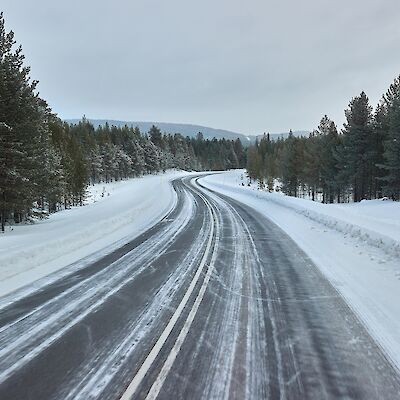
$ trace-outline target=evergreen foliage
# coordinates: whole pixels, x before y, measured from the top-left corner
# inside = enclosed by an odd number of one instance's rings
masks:
[[[15,48],[14,32],[6,32],[3,15],[0,14],[0,139],[1,146],[0,151],[0,187],[2,231],[6,220],[14,219],[17,223],[32,214],[34,201],[38,206],[47,193],[54,198],[55,192],[49,193],[49,183],[57,166],[58,155],[50,148],[50,138],[49,125],[50,111],[45,101],[41,99],[35,91],[37,82],[30,79],[29,72],[29,67],[24,66],[24,57],[20,46]]]
[[[284,193],[294,196],[308,196],[313,200],[319,200],[325,203],[342,202],[352,200],[357,202],[366,199],[371,199],[388,196],[396,200],[400,200],[400,78],[397,78],[383,97],[374,112],[364,91],[351,100],[345,114],[347,120],[342,131],[338,132],[335,124],[326,115],[322,118],[318,128],[307,137],[294,137],[292,133],[284,140],[271,141],[268,134],[247,149],[247,171],[250,179],[257,179],[261,188],[267,179],[268,189],[272,191],[275,181]]]
[[[375,149],[372,145],[372,108],[369,104],[367,97],[363,91],[359,96],[352,99],[346,112],[347,123],[344,125],[343,136],[343,143],[340,160],[342,164],[341,171],[344,175],[346,181],[350,183],[352,190],[354,202],[367,198],[371,198],[371,173],[373,157],[371,155]]]
[[[18,222],[83,203],[88,185],[103,182],[111,182],[174,168],[189,170],[222,170],[247,167],[249,178],[258,181],[261,188],[267,187],[271,192],[278,181],[283,192],[295,196],[306,196],[327,203],[377,198],[385,195],[400,201],[400,77],[396,79],[382,98],[374,113],[364,92],[351,100],[345,113],[347,122],[339,133],[335,124],[325,114],[316,130],[307,137],[296,137],[290,134],[288,138],[272,141],[268,133],[246,150],[240,140],[205,139],[200,131],[196,138],[183,137],[180,133],[164,135],[157,126],[152,126],[148,132],[140,132],[139,128],[109,126],[108,124],[95,128],[84,116],[79,123],[70,125],[60,120],[36,91],[38,82],[30,79],[30,68],[25,65],[21,46],[16,46],[13,31],[6,32],[3,14],[0,14],[0,207],[1,229],[8,223]]]
[[[381,178],[384,182],[384,191],[388,195],[397,200],[400,200],[400,77],[398,77],[390,87],[385,96],[383,96],[382,117],[381,117],[383,121],[380,126],[380,138],[383,139],[383,161],[382,166],[385,172]]]
[[[156,126],[152,126],[148,133],[143,133],[137,128],[110,126],[106,124],[96,129],[84,116],[79,123],[72,125],[62,122],[51,110],[46,103],[36,92],[37,82],[30,79],[30,69],[24,65],[24,58],[21,47],[15,47],[14,32],[6,32],[3,15],[0,13],[0,211],[1,225],[3,232],[5,223],[20,222],[34,216],[41,216],[75,205],[83,205],[88,185],[103,182],[111,182],[174,168],[189,170],[223,169],[245,167],[246,155],[240,140],[204,140],[201,133],[196,139],[186,138],[178,133],[174,135],[164,135]]]

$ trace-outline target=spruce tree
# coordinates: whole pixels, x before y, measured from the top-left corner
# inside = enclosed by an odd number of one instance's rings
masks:
[[[377,198],[381,197],[383,193],[384,178],[387,173],[387,171],[384,166],[385,162],[384,154],[385,150],[385,142],[388,138],[389,126],[387,107],[383,101],[381,101],[376,108],[373,118],[372,136],[371,139],[370,164],[373,171],[372,181],[372,189],[374,193],[374,197]]]
[[[22,207],[21,200],[25,182],[25,179],[20,167],[24,155],[21,149],[22,145],[17,139],[14,130],[3,122],[0,122],[0,200],[1,230],[4,232],[6,220],[13,209]]]
[[[281,160],[281,171],[282,189],[284,193],[293,196],[297,197],[298,193],[298,189],[300,184],[300,172],[302,168],[301,163],[301,150],[299,145],[300,143],[298,139],[294,137],[292,131],[290,131],[289,136],[285,142],[285,146],[283,148]]]
[[[369,104],[368,98],[363,91],[359,96],[352,99],[346,112],[346,116],[347,122],[343,131],[343,136],[344,140],[343,144],[342,163],[342,173],[352,187],[353,195],[353,200],[357,202],[363,199],[370,198],[371,172],[368,157],[371,149],[372,119],[372,108]]]
[[[306,141],[304,145],[304,163],[302,169],[303,173],[304,181],[308,189],[311,193],[311,198],[314,202],[316,199],[316,194],[321,187],[321,173],[322,165],[321,142],[320,135],[318,131],[311,133],[309,137]]]
[[[24,57],[21,46],[15,48],[14,32],[6,32],[3,14],[0,14],[0,123],[2,123],[3,150],[2,163],[1,167],[3,176],[12,174],[15,178],[12,184],[6,179],[0,182],[0,190],[3,201],[3,219],[12,215],[18,223],[30,210],[33,202],[43,196],[42,176],[48,172],[42,165],[49,132],[47,122],[47,117],[49,110],[46,103],[35,93],[37,82],[30,79],[29,75],[30,69],[24,65]],[[6,145],[4,141],[6,136],[10,142]]]
[[[328,203],[334,203],[334,198],[340,194],[340,188],[336,180],[339,171],[334,154],[337,147],[340,143],[340,140],[335,123],[332,121],[325,115],[320,122],[318,129],[320,141],[319,149],[321,162],[321,166],[320,175],[323,194],[323,202]]]
[[[400,200],[400,90],[399,93],[393,98],[392,103],[388,110],[388,120],[389,124],[388,137],[384,144],[384,169],[386,170],[386,174],[384,178],[385,183],[384,187],[385,193],[389,195],[396,200]]]

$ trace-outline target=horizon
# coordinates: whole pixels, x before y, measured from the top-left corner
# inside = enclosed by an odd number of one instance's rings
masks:
[[[118,122],[122,122],[131,124],[135,123],[152,124],[161,124],[180,125],[198,127],[210,129],[214,130],[230,132],[231,133],[246,136],[252,136],[256,137],[261,136],[265,134],[276,135],[287,134],[290,130],[294,133],[301,132],[312,132],[312,130],[304,129],[290,129],[286,131],[278,132],[271,132],[267,131],[258,133],[251,133],[251,134],[243,132],[234,131],[227,129],[223,128],[204,125],[196,123],[174,122],[163,121],[135,120],[124,120],[112,118],[94,118],[84,115],[79,118],[64,118],[58,117],[62,120],[67,122],[72,121],[80,121],[85,117],[89,122],[94,121]]]
[[[351,3],[310,0],[306,3],[294,4],[286,0],[279,3],[255,1],[250,8],[238,1],[216,4],[210,1],[194,4],[174,0],[166,4],[157,0],[150,3],[119,0],[112,5],[104,1],[88,1],[82,4],[74,0],[64,5],[44,0],[40,5],[4,0],[2,4],[7,30],[14,30],[17,43],[22,45],[27,65],[31,66],[31,78],[39,81],[38,90],[57,114],[65,120],[78,115],[106,115],[115,120],[168,121],[214,127],[248,135],[266,132],[285,132],[291,130],[314,130],[325,113],[341,129],[345,119],[344,112],[352,98],[365,91],[373,108],[399,73],[400,56],[396,48],[400,38],[400,4],[394,0],[378,4],[372,0],[357,0]]]

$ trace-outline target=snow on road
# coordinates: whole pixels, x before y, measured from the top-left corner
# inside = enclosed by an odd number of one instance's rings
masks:
[[[288,233],[311,258],[353,309],[363,322],[370,333],[383,348],[388,356],[396,366],[400,369],[400,204],[390,201],[364,201],[358,204],[342,204],[326,205],[306,200],[288,197],[278,193],[268,193],[246,185],[247,181],[243,169],[201,178],[200,183],[213,190],[231,197],[252,207],[266,216]]]
[[[378,341],[395,364],[400,368],[400,204],[389,201],[365,201],[358,204],[325,205],[306,200],[291,198],[278,193],[268,193],[246,185],[245,171],[238,170],[202,178],[200,182],[208,187],[245,203],[267,216],[289,234],[312,259],[356,312],[374,338]],[[33,282],[39,286],[52,279],[52,273],[61,269],[66,272],[57,272],[58,279],[61,273],[69,273],[72,268],[80,268],[83,264],[101,257],[145,230],[160,219],[175,204],[176,196],[169,182],[173,179],[188,174],[183,172],[169,172],[164,174],[91,187],[87,205],[60,212],[32,225],[17,226],[0,236],[0,297]]]
[[[184,172],[168,172],[164,174],[148,176],[106,184],[100,184],[90,187],[86,206],[73,208],[53,214],[49,218],[30,225],[14,226],[11,231],[9,227],[5,234],[0,236],[0,296],[7,294],[23,286],[46,276],[85,257],[91,260],[96,259],[141,233],[167,213],[177,199],[170,182],[172,179],[188,174]]]

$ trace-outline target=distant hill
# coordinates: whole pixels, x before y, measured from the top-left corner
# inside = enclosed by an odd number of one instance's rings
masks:
[[[215,138],[220,139],[224,138],[226,139],[233,140],[240,139],[244,145],[248,145],[255,140],[254,136],[252,137],[226,130],[211,128],[198,125],[174,123],[154,122],[130,121],[109,120],[103,119],[87,119],[96,127],[104,125],[107,121],[109,125],[119,126],[123,126],[127,125],[133,127],[139,127],[140,131],[146,134],[154,124],[156,126],[164,133],[171,134],[179,133],[184,136],[195,137],[200,132],[202,133],[205,139],[211,139]],[[72,123],[78,123],[80,119],[70,119],[65,122]]]
[[[91,119],[87,119],[96,127],[105,125],[107,121],[109,125],[119,126],[123,126],[127,125],[131,127],[139,127],[140,131],[146,134],[154,124],[156,126],[164,133],[171,134],[179,133],[184,136],[195,137],[200,132],[202,133],[205,139],[214,139],[212,138],[235,140],[239,138],[244,145],[249,145],[255,142],[256,138],[261,139],[263,135],[246,135],[226,130],[207,127],[199,125],[176,123],[154,122],[132,121],[111,120],[103,119]],[[283,133],[271,133],[270,136],[272,140],[276,140],[279,138],[287,138],[290,132],[285,132]],[[309,131],[302,131],[293,131],[293,134],[297,137],[309,135]],[[67,119],[66,122],[74,124],[79,122],[81,119]]]

